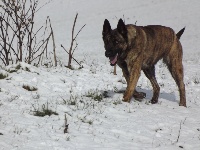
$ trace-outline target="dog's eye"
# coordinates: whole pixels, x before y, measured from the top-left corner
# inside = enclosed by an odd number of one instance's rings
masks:
[[[119,41],[115,40],[114,39],[114,44],[119,44]]]

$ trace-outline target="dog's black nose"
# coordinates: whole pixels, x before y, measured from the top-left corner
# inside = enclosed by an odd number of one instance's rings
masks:
[[[106,51],[105,54],[106,57],[110,57],[111,56],[111,52],[110,51]]]

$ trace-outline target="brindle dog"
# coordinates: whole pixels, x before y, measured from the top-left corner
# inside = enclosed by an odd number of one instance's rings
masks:
[[[105,50],[105,56],[110,59],[110,63],[113,67],[116,63],[121,68],[127,82],[127,87],[125,92],[123,102],[130,102],[132,95],[136,98],[142,99],[147,95],[141,91],[140,93],[135,90],[136,85],[140,75],[141,70],[142,70],[151,83],[153,88],[153,96],[150,103],[154,104],[158,102],[160,88],[156,80],[155,73],[155,65],[161,58],[167,66],[179,89],[180,97],[180,106],[186,106],[185,87],[183,79],[184,75],[183,76],[182,53],[182,48],[181,44],[179,40],[185,29],[185,27],[176,34],[171,28],[158,25],[141,26],[131,25],[125,25],[122,19],[119,20],[118,24],[116,29],[112,30],[109,21],[105,19],[102,32]]]

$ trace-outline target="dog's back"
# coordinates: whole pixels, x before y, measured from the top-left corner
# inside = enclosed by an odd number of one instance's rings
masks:
[[[168,27],[157,25],[141,26],[127,25],[127,27],[130,31],[130,28],[133,32],[135,28],[136,35],[134,41],[135,45],[136,45],[140,46],[139,50],[143,51],[143,67],[150,66],[156,64],[158,60],[169,54],[171,50],[174,50],[172,48],[174,44],[179,45],[180,43],[176,34],[173,29],[172,29]],[[182,55],[182,50],[181,46],[179,50],[178,49],[180,55]],[[179,39],[182,34],[180,32]]]

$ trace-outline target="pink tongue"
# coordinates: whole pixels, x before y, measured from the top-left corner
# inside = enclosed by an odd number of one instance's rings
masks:
[[[115,57],[111,57],[110,59],[110,63],[113,64],[115,64],[117,61],[117,55],[118,57],[117,53]]]

